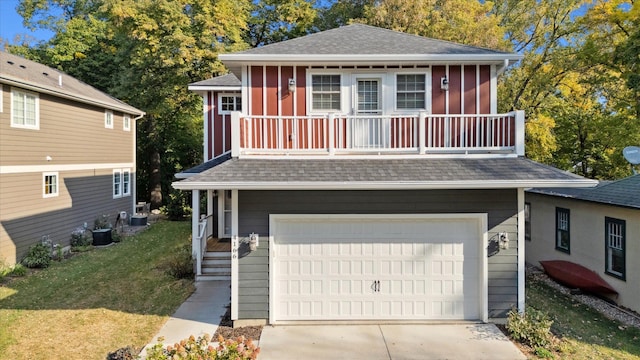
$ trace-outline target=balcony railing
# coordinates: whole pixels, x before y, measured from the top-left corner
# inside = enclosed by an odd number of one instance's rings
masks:
[[[349,116],[329,114],[325,116],[290,117],[282,116],[249,116],[238,113],[232,113],[232,156],[245,155],[296,155],[395,154],[503,154],[524,155],[524,111],[516,111],[511,113],[501,114],[447,115],[422,113],[413,115],[368,115]]]

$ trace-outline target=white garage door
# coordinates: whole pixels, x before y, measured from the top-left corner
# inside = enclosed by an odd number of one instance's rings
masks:
[[[482,241],[481,216],[462,218],[458,215],[439,217],[425,215],[404,217],[391,216],[381,217],[311,215],[289,217],[275,214],[272,218],[274,249],[271,260],[273,265],[272,300],[272,321],[285,320],[385,320],[482,319],[481,289],[482,271],[479,255]]]

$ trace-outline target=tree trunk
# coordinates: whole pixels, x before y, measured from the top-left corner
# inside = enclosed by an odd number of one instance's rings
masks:
[[[153,149],[151,156],[149,177],[150,185],[149,183],[151,209],[159,209],[162,205],[162,196],[161,173],[161,160],[159,151],[157,149]]]

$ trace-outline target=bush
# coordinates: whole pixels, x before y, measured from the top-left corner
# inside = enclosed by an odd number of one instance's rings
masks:
[[[103,214],[99,216],[94,220],[94,230],[103,229],[108,229],[112,228],[112,226],[109,220],[109,215],[105,214]]]
[[[27,268],[21,264],[16,264],[11,270],[9,274],[11,276],[17,276],[15,277],[25,276],[27,272]]]
[[[134,360],[138,359],[138,351],[136,351],[133,347],[129,346],[125,347],[117,350],[114,352],[108,354],[106,359],[109,360]]]
[[[72,231],[70,245],[75,248],[88,246],[92,244],[92,237],[88,233],[86,229],[82,227],[79,227]]]
[[[184,359],[223,360],[242,360],[257,359],[260,350],[252,343],[252,340],[247,340],[243,337],[239,337],[234,340],[229,339],[225,340],[222,336],[218,336],[219,345],[216,347],[210,344],[210,336],[207,334],[196,339],[193,335],[186,339],[164,349],[162,343],[162,338],[158,339],[159,343],[155,345],[147,351],[147,360]]]
[[[38,245],[31,246],[26,256],[23,258],[22,263],[25,266],[29,268],[46,268],[51,264],[51,259],[50,248],[43,244],[36,244]]]
[[[194,274],[193,267],[193,261],[190,244],[185,244],[176,251],[169,255],[166,265],[167,267],[167,274],[177,279],[188,278],[193,278]]]
[[[512,338],[517,341],[530,346],[535,349],[540,348],[544,348],[550,345],[552,340],[552,335],[550,329],[553,322],[547,314],[529,307],[524,314],[520,314],[516,309],[512,309],[508,315],[507,328]]]
[[[161,210],[170,220],[183,220],[191,215],[191,208],[189,204],[189,199],[186,193],[182,191],[178,190],[173,190],[169,195],[167,205],[162,207]]]

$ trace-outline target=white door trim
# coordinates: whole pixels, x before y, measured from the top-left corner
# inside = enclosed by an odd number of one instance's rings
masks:
[[[481,236],[481,243],[479,248],[481,260],[477,262],[479,267],[477,278],[480,298],[478,302],[481,308],[479,312],[482,322],[488,322],[488,262],[487,258],[488,222],[488,217],[487,213],[462,213],[458,214],[269,214],[269,324],[277,324],[277,304],[278,300],[275,289],[276,277],[278,270],[275,258],[275,235],[277,232],[278,221],[289,220],[319,220],[352,219],[356,220],[361,219],[387,219],[391,220],[402,219],[414,220],[419,219],[426,220],[449,219],[462,220],[466,219],[474,221],[477,224],[478,232]]]

